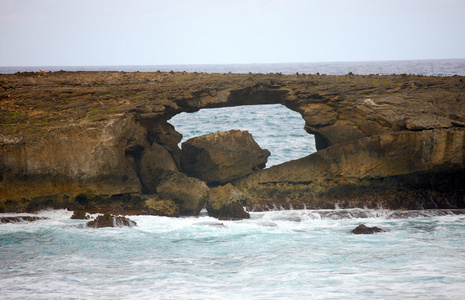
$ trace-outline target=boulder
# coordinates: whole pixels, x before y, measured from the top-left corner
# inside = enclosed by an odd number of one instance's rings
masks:
[[[137,223],[125,217],[121,216],[114,216],[108,213],[106,213],[106,214],[98,216],[95,220],[90,221],[87,223],[87,227],[94,228],[115,227],[122,227],[126,226],[129,227],[133,227],[137,226]]]
[[[172,200],[159,200],[157,196],[156,196],[149,198],[146,202],[147,207],[149,212],[149,214],[154,215],[160,216],[177,217],[179,216],[179,206]]]
[[[270,152],[261,148],[254,140],[248,131],[232,130],[230,131],[218,132],[190,139],[182,144],[182,148],[183,154],[181,158],[181,168],[187,175],[198,178],[210,184],[223,184],[237,178],[242,177],[255,171],[264,168]]]
[[[171,172],[164,177],[157,188],[158,196],[160,200],[171,200],[179,206],[179,215],[198,215],[201,209],[204,207],[207,200],[208,192],[208,186],[203,182],[197,178],[189,177],[180,172]]]
[[[369,227],[363,224],[361,224],[351,231],[351,233],[356,234],[371,234],[379,232],[383,232],[386,231],[378,227]]]
[[[244,197],[242,193],[231,184],[210,189],[207,204],[207,209],[209,216],[215,217],[222,220],[238,220],[248,218],[250,218],[250,214],[245,211],[243,207],[243,203]]]

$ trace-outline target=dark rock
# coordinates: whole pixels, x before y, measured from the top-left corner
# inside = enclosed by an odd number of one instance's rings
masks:
[[[160,145],[154,143],[154,144],[146,148],[141,160],[141,166],[140,175],[142,186],[143,192],[148,194],[156,192],[156,187],[160,182],[164,175],[169,171],[178,171],[176,163],[170,153],[165,148]]]
[[[71,215],[71,219],[89,219],[89,216],[87,216],[85,211],[81,210],[75,210],[72,216]]]
[[[48,219],[44,217],[22,216],[15,216],[13,217],[0,217],[0,223],[11,223],[30,222],[35,222],[33,221]]]
[[[270,152],[261,148],[253,139],[251,134],[247,131],[233,130],[230,131],[218,132],[190,139],[182,144],[182,148],[183,154],[181,158],[181,168],[187,175],[198,178],[210,184],[222,184],[251,173],[256,170],[264,168]]]
[[[170,200],[176,203],[179,207],[179,215],[198,215],[202,208],[204,207],[207,200],[208,192],[208,186],[203,182],[197,178],[189,177],[182,173],[178,172],[172,172],[163,179],[157,189],[158,198],[161,200]]]
[[[244,211],[243,204],[244,197],[240,191],[230,184],[210,189],[206,208],[208,212],[209,216],[215,217],[221,220],[239,220],[243,219],[250,218],[250,214]]]
[[[384,232],[386,231],[382,229],[377,227],[368,227],[363,224],[361,224],[351,231],[351,233],[356,234],[371,234],[379,232]]]
[[[87,227],[95,228],[112,227],[125,227],[123,226],[133,227],[137,226],[137,223],[125,217],[119,216],[114,216],[108,213],[106,213],[106,214],[98,216],[96,219],[87,223]]]

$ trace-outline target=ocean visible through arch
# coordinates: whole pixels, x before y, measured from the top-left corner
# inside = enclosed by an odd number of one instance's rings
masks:
[[[250,212],[251,219],[239,221],[219,221],[203,212],[197,217],[174,218],[151,216],[127,216],[137,223],[136,227],[92,229],[85,226],[87,220],[70,220],[72,212],[64,210],[43,211],[36,214],[20,214],[47,218],[29,223],[25,222],[0,224],[0,299],[365,299],[461,299],[465,293],[465,213],[459,210],[391,211],[383,209],[284,210],[278,207],[272,212]],[[249,130],[261,147],[272,151],[267,167],[315,152],[313,138],[303,130],[304,122],[298,114],[280,105],[264,105],[213,110],[204,109],[187,117],[207,120],[206,124],[194,125],[187,120],[169,120],[186,138],[220,130],[238,129]],[[214,65],[67,67],[0,67],[0,73],[46,70],[161,71],[265,73],[271,72],[321,74],[415,74],[445,76],[465,75],[465,59],[441,60],[347,63]],[[369,235],[354,235],[349,232],[360,224],[379,227],[385,231]],[[301,131],[292,137],[282,130],[272,133],[272,121],[293,126]],[[274,145],[275,141],[284,141],[287,147]],[[0,217],[10,217],[18,215],[1,213]],[[227,128],[210,128],[217,123]],[[228,115],[231,124],[224,124]]]

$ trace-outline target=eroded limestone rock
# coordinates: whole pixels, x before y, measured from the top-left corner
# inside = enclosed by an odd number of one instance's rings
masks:
[[[209,187],[206,184],[197,178],[189,177],[182,173],[178,172],[172,172],[165,176],[157,188],[157,193],[160,200],[170,200],[175,202],[179,207],[179,215],[198,215],[201,209],[204,207],[207,200]]]
[[[27,216],[15,216],[13,217],[0,217],[0,223],[13,223],[28,222],[32,222],[40,220],[44,220],[48,218],[43,217]]]
[[[84,210],[82,210],[76,209],[78,210],[74,210],[73,215],[72,214],[71,219],[89,219],[89,217]]]
[[[87,223],[87,227],[94,228],[115,227],[133,227],[137,226],[137,223],[125,217],[121,216],[114,216],[108,213],[106,213],[106,214],[98,216],[95,220],[90,221]]]
[[[334,207],[336,202],[352,207],[377,206],[396,208],[464,208],[465,204],[463,183],[465,179],[463,147],[463,130],[465,126],[465,80],[463,76],[442,77],[409,75],[325,76],[321,75],[239,74],[112,72],[50,72],[45,80],[38,78],[39,73],[0,74],[0,98],[2,102],[0,117],[0,212],[34,211],[48,207],[72,209],[86,205],[99,207],[110,206],[112,212],[133,207],[140,211],[141,194],[158,192],[157,186],[173,171],[179,170],[181,152],[177,145],[181,136],[165,121],[178,113],[196,111],[203,108],[279,103],[302,114],[307,132],[315,135],[318,152],[310,157],[249,175],[247,179],[236,179],[237,187],[256,200],[257,207],[299,207],[302,202],[308,208]],[[257,164],[244,167],[246,173],[234,174],[237,163],[232,167],[227,164],[228,159],[222,158],[221,163],[226,175],[218,174],[208,179],[211,185],[223,183],[258,168]]]
[[[146,202],[147,207],[149,211],[149,214],[153,215],[162,216],[175,217],[179,217],[180,213],[179,212],[179,206],[172,200],[159,200],[157,196],[156,195],[154,196],[149,198]]]
[[[225,186],[221,186],[214,188],[210,189],[207,204],[206,206],[209,216],[215,217],[222,220],[237,220],[241,219],[250,218],[250,214],[244,211],[243,202],[245,199],[244,195],[236,188],[230,184],[226,184]]]
[[[150,194],[156,192],[156,188],[165,174],[170,171],[178,171],[176,163],[171,155],[163,146],[154,143],[146,148],[141,159],[141,163],[140,177],[142,185],[143,192]]]
[[[412,209],[437,208],[460,208],[465,206],[465,198],[462,194],[463,186],[460,181],[465,171],[463,164],[465,156],[465,130],[435,130],[412,132],[404,131],[359,139],[351,143],[334,145],[304,158],[259,171],[232,183],[251,197],[248,208],[263,206],[264,203],[274,203],[278,206],[281,202],[298,201],[306,202],[307,208],[334,208],[336,203],[340,202],[346,207],[375,207],[380,206],[393,209],[407,208]]]
[[[198,178],[210,184],[225,183],[237,178],[242,177],[264,167],[270,154],[268,150],[261,149],[259,145],[254,141],[251,134],[247,131],[232,130],[230,131],[218,132],[190,139],[182,144],[182,148],[183,154],[181,160],[181,167],[183,171],[190,176]]]
[[[356,234],[372,234],[380,232],[382,232],[386,231],[378,227],[369,227],[363,224],[361,224],[351,231],[351,233]]]

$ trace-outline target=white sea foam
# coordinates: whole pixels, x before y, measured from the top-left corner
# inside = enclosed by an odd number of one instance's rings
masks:
[[[461,215],[462,211],[429,211],[395,212],[389,210],[349,210],[303,210],[260,212],[252,212],[250,220],[236,221],[219,221],[204,214],[197,218],[174,218],[147,216],[130,216],[139,226],[131,228],[110,228],[94,229],[85,227],[86,220],[70,220],[71,211],[43,211],[37,215],[50,218],[29,223],[0,224],[0,298],[9,299],[226,299],[461,299],[465,293],[465,215]],[[248,128],[261,146],[270,150],[274,156],[269,158],[272,164],[310,154],[315,144],[307,140],[310,136],[303,131],[303,120],[284,107],[266,106],[254,115],[236,110],[227,113],[236,121],[223,128],[211,131],[240,129],[244,122],[252,126]],[[183,71],[213,71],[264,72],[345,74],[351,71],[359,74],[380,73],[409,73],[429,75],[464,75],[464,59],[451,61],[309,64],[218,66],[174,66],[163,67]],[[348,232],[361,223],[382,228],[388,231],[372,235],[352,235]],[[175,127],[187,136],[208,133],[205,125],[194,125],[185,122]],[[283,129],[274,132],[267,127],[270,120],[293,127],[292,134],[300,130],[299,136],[282,137]],[[125,66],[126,71],[154,71],[155,67]],[[274,146],[272,142],[284,140],[292,147],[281,153],[282,145]],[[203,118],[213,124],[220,122],[207,114]],[[0,72],[17,72],[18,68],[5,71],[0,68]],[[273,111],[272,116],[265,116],[265,110]],[[260,133],[265,134],[264,142],[260,140]],[[18,214],[0,214],[0,216],[12,216]],[[283,119],[278,118],[283,114],[289,114]]]
[[[69,211],[47,211],[39,214],[50,219],[31,223],[0,225],[0,250],[2,261],[0,268],[0,289],[4,298],[11,299],[89,298],[102,299],[114,298],[145,299],[284,299],[304,298],[325,299],[331,298],[342,299],[352,298],[363,299],[383,298],[458,299],[465,291],[465,253],[463,249],[465,237],[465,215],[458,215],[459,211],[434,213],[420,215],[412,213],[410,218],[390,219],[391,210],[312,210],[279,211],[252,213],[250,220],[236,221],[222,221],[209,217],[172,218],[149,216],[130,216],[139,226],[131,228],[88,229],[84,225],[86,220],[71,220]],[[351,235],[349,231],[362,223],[383,228],[388,232],[365,236]]]

